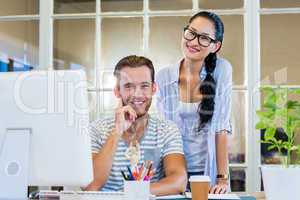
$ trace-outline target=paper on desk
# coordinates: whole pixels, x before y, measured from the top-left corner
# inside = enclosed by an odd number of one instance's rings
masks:
[[[158,200],[162,199],[160,200],[167,199],[184,199],[187,197],[184,195],[169,195],[165,196],[156,196],[156,199]]]
[[[208,197],[208,199],[212,200],[216,199],[217,200],[240,200],[240,198],[235,194],[209,194]],[[190,192],[186,192],[185,195],[176,195],[160,196],[156,197],[156,199],[163,199],[161,200],[166,199],[178,199],[191,198],[191,194]]]
[[[219,199],[217,200],[221,199],[234,200],[240,200],[240,198],[235,194],[209,194],[208,197],[208,199]]]
[[[229,200],[240,200],[240,198],[235,194],[209,194],[208,197],[208,199],[212,199],[211,200],[215,199],[219,200],[219,199],[221,200],[223,199],[226,200],[224,199]],[[191,194],[192,193],[188,192],[184,194],[186,194],[186,197],[191,198]]]

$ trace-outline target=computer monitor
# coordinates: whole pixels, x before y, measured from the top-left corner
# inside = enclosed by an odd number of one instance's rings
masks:
[[[0,73],[0,186],[0,199],[16,199],[23,195],[27,195],[27,185],[40,186],[85,186],[93,180],[93,174],[90,138],[87,130],[89,119],[86,74],[80,70],[61,70],[59,71],[40,71],[22,72]]]

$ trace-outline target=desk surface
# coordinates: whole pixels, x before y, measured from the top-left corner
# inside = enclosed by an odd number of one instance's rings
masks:
[[[243,195],[229,194],[219,195],[209,194],[209,199],[214,200],[232,200],[236,199],[247,200],[256,200],[256,197],[249,195]],[[191,193],[187,193],[186,195],[177,195],[163,196],[159,196],[158,195],[157,200],[191,200]]]
[[[241,197],[240,196],[241,200],[265,200],[263,199],[256,199],[256,198],[252,196],[250,197]],[[181,198],[179,199],[165,199],[168,200],[192,200],[189,198]],[[49,198],[41,198],[39,199],[29,199],[32,200],[49,200]],[[56,199],[54,200],[58,200],[60,199]]]
[[[255,197],[251,196],[245,196],[243,197],[244,196],[240,197],[241,199],[242,200],[264,200],[262,199],[256,199]],[[191,200],[191,198],[177,198],[175,199],[176,198],[171,199],[173,198],[168,199],[166,198],[163,200]],[[223,198],[222,200],[224,200]],[[228,200],[230,200],[229,198]]]
[[[66,193],[68,194],[63,195],[63,199],[74,199],[74,195],[78,197],[77,195],[80,195],[81,197],[88,197],[88,199],[98,200],[99,199],[103,197],[106,197],[103,199],[107,199],[112,200],[115,198],[119,200],[123,199],[123,194],[121,193],[112,193],[114,194],[106,193],[99,193],[99,195],[96,191],[95,193],[89,193],[83,194],[83,196],[81,196],[82,194]],[[257,193],[250,195],[242,195],[240,196],[241,200],[265,200],[264,195],[264,194],[260,192],[261,193]],[[176,195],[174,196],[170,195],[172,196],[167,196],[163,197],[163,200],[191,200],[191,198],[188,198],[182,195]],[[59,194],[58,196],[56,192],[55,196],[51,195],[52,198],[51,199],[59,200]],[[45,199],[49,200],[50,195],[49,197],[48,195],[44,196],[43,195],[41,196],[46,198],[40,198],[40,200],[45,200]],[[222,200],[226,200],[228,199],[223,199],[222,197]]]
[[[253,196],[241,196],[241,198],[240,196],[241,200],[265,200],[263,199],[258,199]],[[171,199],[171,198],[169,199],[163,199],[166,200],[191,200],[191,198],[179,198],[173,199],[175,198]],[[49,200],[49,198],[40,198],[39,200]],[[54,198],[52,199],[59,200],[59,198],[55,199],[57,198]],[[37,200],[39,199],[30,199],[33,200]],[[223,198],[222,200],[224,200]],[[228,200],[230,200],[229,198]]]

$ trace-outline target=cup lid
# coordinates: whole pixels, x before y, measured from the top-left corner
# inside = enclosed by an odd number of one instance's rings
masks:
[[[197,175],[193,176],[190,176],[189,181],[190,182],[210,182],[211,181],[209,176],[204,176]]]

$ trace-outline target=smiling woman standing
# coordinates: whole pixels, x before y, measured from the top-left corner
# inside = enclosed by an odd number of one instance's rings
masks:
[[[163,69],[158,73],[156,80],[158,85],[157,102],[158,111],[167,119],[174,121],[178,126],[182,135],[185,156],[187,164],[188,175],[209,175],[211,179],[211,186],[210,193],[224,193],[228,191],[228,160],[227,135],[231,133],[230,117],[231,105],[232,81],[232,68],[230,63],[226,60],[217,56],[217,53],[221,48],[223,40],[224,26],[219,16],[210,12],[199,12],[190,18],[189,23],[184,29],[181,46],[184,57],[181,61],[174,65]]]

